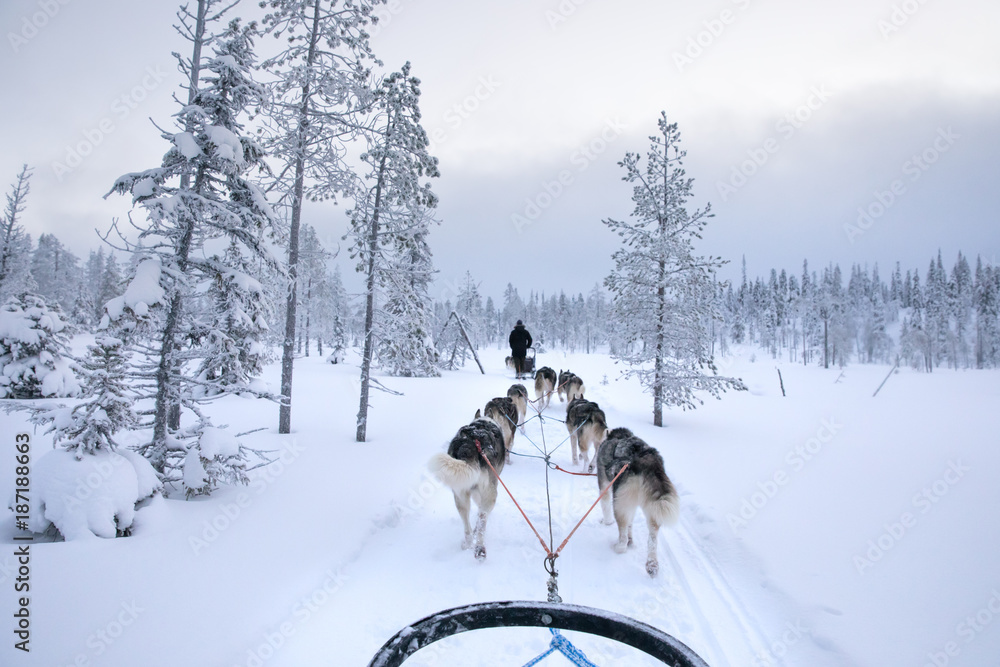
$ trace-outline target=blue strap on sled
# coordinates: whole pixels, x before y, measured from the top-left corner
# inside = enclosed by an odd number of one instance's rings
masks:
[[[578,667],[596,667],[596,665],[588,660],[585,654],[577,648],[555,628],[549,628],[553,636],[548,650],[537,657],[528,662],[524,667],[533,667],[541,662],[544,658],[557,651],[561,653],[571,662]]]

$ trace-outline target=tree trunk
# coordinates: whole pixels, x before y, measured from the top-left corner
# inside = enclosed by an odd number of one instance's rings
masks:
[[[157,387],[154,409],[153,437],[152,441],[154,454],[150,462],[157,471],[162,473],[165,462],[166,440],[168,428],[179,428],[180,402],[179,388],[171,382],[178,363],[175,358],[179,347],[175,338],[180,320],[183,306],[179,285],[172,298],[168,310],[161,342],[160,358],[155,375]],[[182,281],[187,268],[195,224],[194,217],[187,219],[187,225],[177,251],[177,267]],[[198,192],[203,185],[204,173],[202,168],[196,178],[194,191]],[[177,427],[170,425],[170,419],[175,409],[178,423]]]
[[[195,102],[199,89],[201,58],[208,5],[207,0],[199,0],[197,12],[188,93],[188,106]],[[180,396],[171,396],[171,404],[167,407],[166,420],[166,428],[177,431],[180,427],[181,411]],[[187,190],[190,186],[190,173],[185,169],[182,173],[180,179],[180,190]],[[185,123],[185,130],[189,132],[193,130],[192,120],[188,118]],[[175,362],[175,367],[171,371],[177,375],[180,366]],[[184,262],[186,265],[189,248],[184,254]],[[180,302],[177,304],[177,316],[179,317]],[[175,351],[180,351],[178,346]]]
[[[366,306],[364,330],[364,341],[361,378],[361,390],[359,410],[357,421],[356,442],[365,442],[368,417],[371,363],[373,352],[373,330],[375,287],[375,269],[378,244],[378,228],[387,154],[382,154],[377,177],[375,199],[369,231],[368,246],[368,260],[366,270]],[[391,118],[386,131],[387,144],[391,134]]]
[[[304,184],[306,142],[306,132],[309,122],[308,112],[312,92],[308,81],[303,85],[299,117],[297,151],[295,166],[295,178],[292,205],[292,214],[289,233],[288,270],[289,285],[286,304],[286,317],[283,344],[281,378],[281,402],[279,408],[279,434],[289,434],[291,427],[291,403],[295,334],[297,297],[297,267],[299,256],[299,236]],[[314,62],[318,38],[320,13],[319,0],[314,0],[313,7],[314,13],[306,66],[311,68]]]

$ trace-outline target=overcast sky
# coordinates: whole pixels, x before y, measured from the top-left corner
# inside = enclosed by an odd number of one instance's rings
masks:
[[[394,0],[385,8],[372,45],[389,70],[409,60],[422,83],[422,111],[443,174],[433,184],[441,200],[431,242],[440,276],[433,296],[446,298],[467,269],[497,299],[508,281],[520,290],[587,292],[609,272],[615,240],[600,220],[631,213],[630,193],[617,164],[626,151],[645,151],[661,109],[681,127],[688,174],[695,179],[695,207],[710,203],[715,214],[700,245],[701,252],[732,260],[723,277],[737,277],[742,255],[752,276],[783,267],[799,273],[804,258],[816,269],[830,262],[879,264],[885,276],[896,259],[922,272],[939,247],[949,267],[959,250],[995,263],[1000,257],[1000,39],[1000,4],[992,0],[843,0],[837,3],[767,0],[696,2],[621,0],[510,0],[488,3]],[[187,48],[171,27],[178,3],[165,0],[2,0],[0,59],[0,184],[6,192],[23,162],[36,168],[24,223],[32,236],[51,231],[82,258],[100,243],[96,233],[130,210],[126,197],[101,198],[121,173],[157,166],[166,148],[149,118],[165,126],[177,108],[170,99],[180,82],[170,51]],[[313,205],[304,216],[333,247],[347,228],[342,207]],[[344,252],[338,260],[351,288],[359,286]],[[255,16],[256,2],[244,3],[233,15]]]

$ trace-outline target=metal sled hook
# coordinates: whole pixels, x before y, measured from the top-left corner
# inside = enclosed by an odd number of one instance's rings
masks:
[[[547,601],[550,603],[562,603],[563,601],[558,591],[558,572],[555,568],[555,560],[559,555],[550,555],[545,558],[544,565],[546,571],[550,576],[547,582]]]

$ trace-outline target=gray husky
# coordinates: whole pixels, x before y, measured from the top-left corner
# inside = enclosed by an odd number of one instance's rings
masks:
[[[551,368],[546,366],[537,370],[535,377],[535,389],[537,408],[540,412],[549,406],[551,399],[551,395],[555,391],[557,384],[557,377],[555,371]]]
[[[627,463],[629,468],[615,481],[612,491],[601,499],[605,524],[611,524],[612,504],[614,518],[619,530],[619,538],[613,549],[618,553],[623,553],[633,545],[632,534],[632,524],[636,508],[641,507],[646,518],[648,527],[648,545],[646,571],[652,578],[658,574],[657,537],[660,526],[676,523],[679,516],[679,504],[677,492],[665,472],[661,455],[627,428],[617,428],[609,431],[597,454],[597,470],[599,487],[602,492]]]
[[[483,459],[480,449],[493,466],[498,474],[502,471],[506,456],[504,436],[500,426],[494,420],[477,418],[468,425],[461,427],[448,446],[447,453],[438,453],[429,461],[428,468],[445,485],[452,489],[456,507],[464,525],[463,550],[474,546],[475,558],[481,560],[485,558],[484,534],[488,516],[495,505],[497,494],[497,478]],[[476,502],[479,511],[474,531],[470,524],[469,515],[472,499]]]
[[[570,436],[573,463],[577,464],[579,450],[579,458],[588,472],[593,472],[596,463],[598,448],[605,438],[607,427],[605,414],[596,403],[582,398],[573,398],[567,406],[566,426]],[[588,454],[593,445],[593,458]]]
[[[583,398],[585,388],[581,378],[575,374],[568,370],[564,371],[560,370],[558,378],[558,391],[560,402],[564,401],[563,396],[565,393],[567,401],[571,401],[576,398]]]
[[[476,418],[484,417],[492,420],[499,425],[502,431],[506,454],[506,463],[510,464],[510,455],[518,421],[518,412],[514,401],[508,397],[498,397],[492,399],[487,403],[483,412],[477,411]]]
[[[517,424],[520,426],[522,433],[524,432],[524,423],[528,401],[528,395],[526,387],[522,384],[514,384],[507,390],[507,397],[512,400],[517,410],[518,418]]]

